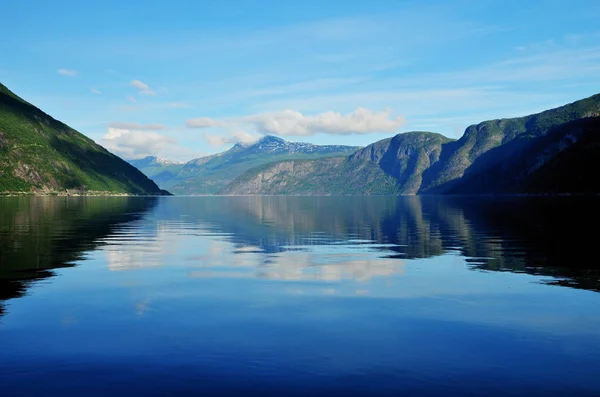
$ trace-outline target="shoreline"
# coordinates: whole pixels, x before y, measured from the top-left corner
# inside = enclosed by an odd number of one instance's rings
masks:
[[[146,194],[124,193],[94,191],[86,192],[72,192],[66,191],[54,192],[16,192],[12,191],[10,192],[0,192],[0,198],[3,197],[157,197],[170,196],[166,194]]]

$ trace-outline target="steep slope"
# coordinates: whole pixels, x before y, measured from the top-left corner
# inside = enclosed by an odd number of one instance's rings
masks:
[[[174,179],[162,182],[162,187],[167,187],[175,194],[213,194],[246,171],[254,167],[277,161],[296,159],[313,159],[349,155],[358,149],[357,147],[343,146],[339,145],[323,146],[306,143],[290,142],[274,136],[266,136],[252,145],[237,144],[229,150],[219,154],[196,159],[186,163]]]
[[[479,162],[490,163],[489,157],[506,157],[504,153],[511,152],[509,161],[494,163],[477,172],[469,170],[447,193],[469,194],[544,193],[600,193],[600,162],[600,116],[578,120],[561,125],[538,138],[518,137],[507,144],[489,151],[475,161],[472,168],[479,167]]]
[[[167,186],[168,182],[174,179],[184,166],[185,162],[177,162],[159,158],[155,156],[148,156],[140,159],[128,160],[129,163],[138,169],[156,183],[163,188],[167,189],[171,186]]]
[[[520,191],[530,193],[579,193],[596,194],[600,193],[600,166],[599,162],[600,156],[600,118],[596,117],[575,122],[564,127],[577,136],[576,140],[573,144],[536,168],[532,168],[532,172],[518,186]]]
[[[0,83],[0,193],[17,192],[49,193],[72,190],[83,193],[97,193],[166,194],[152,181],[131,165],[106,150],[87,137],[53,118],[17,96]]]
[[[453,141],[440,135],[426,132],[410,132],[377,142],[336,163],[336,167],[325,163],[278,163],[250,170],[219,192],[223,194],[496,194],[519,193],[600,193],[598,178],[600,151],[599,138],[600,94],[531,116],[487,121],[468,128],[459,140]]]
[[[358,151],[346,158],[340,158],[304,161],[287,161],[275,163],[252,169],[218,192],[220,194],[232,195],[247,194],[281,194],[310,195],[329,194],[333,195],[392,194],[415,194],[420,187],[422,172],[439,159],[443,144],[452,141],[442,135],[426,132],[409,132],[376,142]]]
[[[444,146],[454,141],[442,135],[434,133],[417,131],[399,134],[392,138],[376,142],[357,152],[349,158],[350,165],[356,169],[362,168],[369,162],[374,163],[386,174],[396,179],[398,194],[416,194],[421,185],[423,172],[439,161]]]
[[[536,114],[517,118],[490,120],[467,128],[463,136],[456,142],[445,146],[442,152],[440,161],[425,172],[423,176],[423,183],[419,193],[466,193],[470,192],[485,193],[490,191],[484,188],[459,188],[454,185],[466,186],[463,182],[468,179],[474,183],[473,175],[483,174],[504,164],[516,161],[521,156],[528,156],[532,154],[522,149],[545,135],[563,125],[584,118],[600,116],[600,93],[591,97],[553,109]]]

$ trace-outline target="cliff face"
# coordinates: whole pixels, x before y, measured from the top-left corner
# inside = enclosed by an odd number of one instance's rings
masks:
[[[83,194],[90,193],[119,194],[168,194],[134,167],[106,150],[87,137],[53,118],[17,96],[0,83],[0,193],[21,192],[50,193],[70,191]]]
[[[396,191],[400,194],[416,194],[422,186],[423,172],[439,161],[443,146],[454,141],[439,134],[427,132],[407,132],[388,139],[377,142],[357,152],[349,158],[349,166],[356,168],[363,168],[371,163],[377,165],[382,172],[396,180],[397,187]]]

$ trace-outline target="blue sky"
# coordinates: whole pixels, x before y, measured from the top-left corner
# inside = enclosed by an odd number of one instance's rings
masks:
[[[125,158],[133,158],[150,154],[181,161],[225,150],[237,141],[250,141],[264,134],[275,134],[289,140],[318,143],[364,145],[403,131],[427,130],[458,138],[467,126],[487,119],[524,115],[577,100],[600,92],[600,1],[540,1],[342,1],[158,1],[128,2],[107,0],[100,2],[3,0],[2,5],[0,81],[21,96]]]

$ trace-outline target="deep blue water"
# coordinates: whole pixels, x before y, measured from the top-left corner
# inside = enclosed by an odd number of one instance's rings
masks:
[[[38,396],[305,395],[310,396],[353,395],[498,396],[600,396],[600,289],[598,255],[599,198],[280,197],[54,198],[0,198],[0,396]]]

